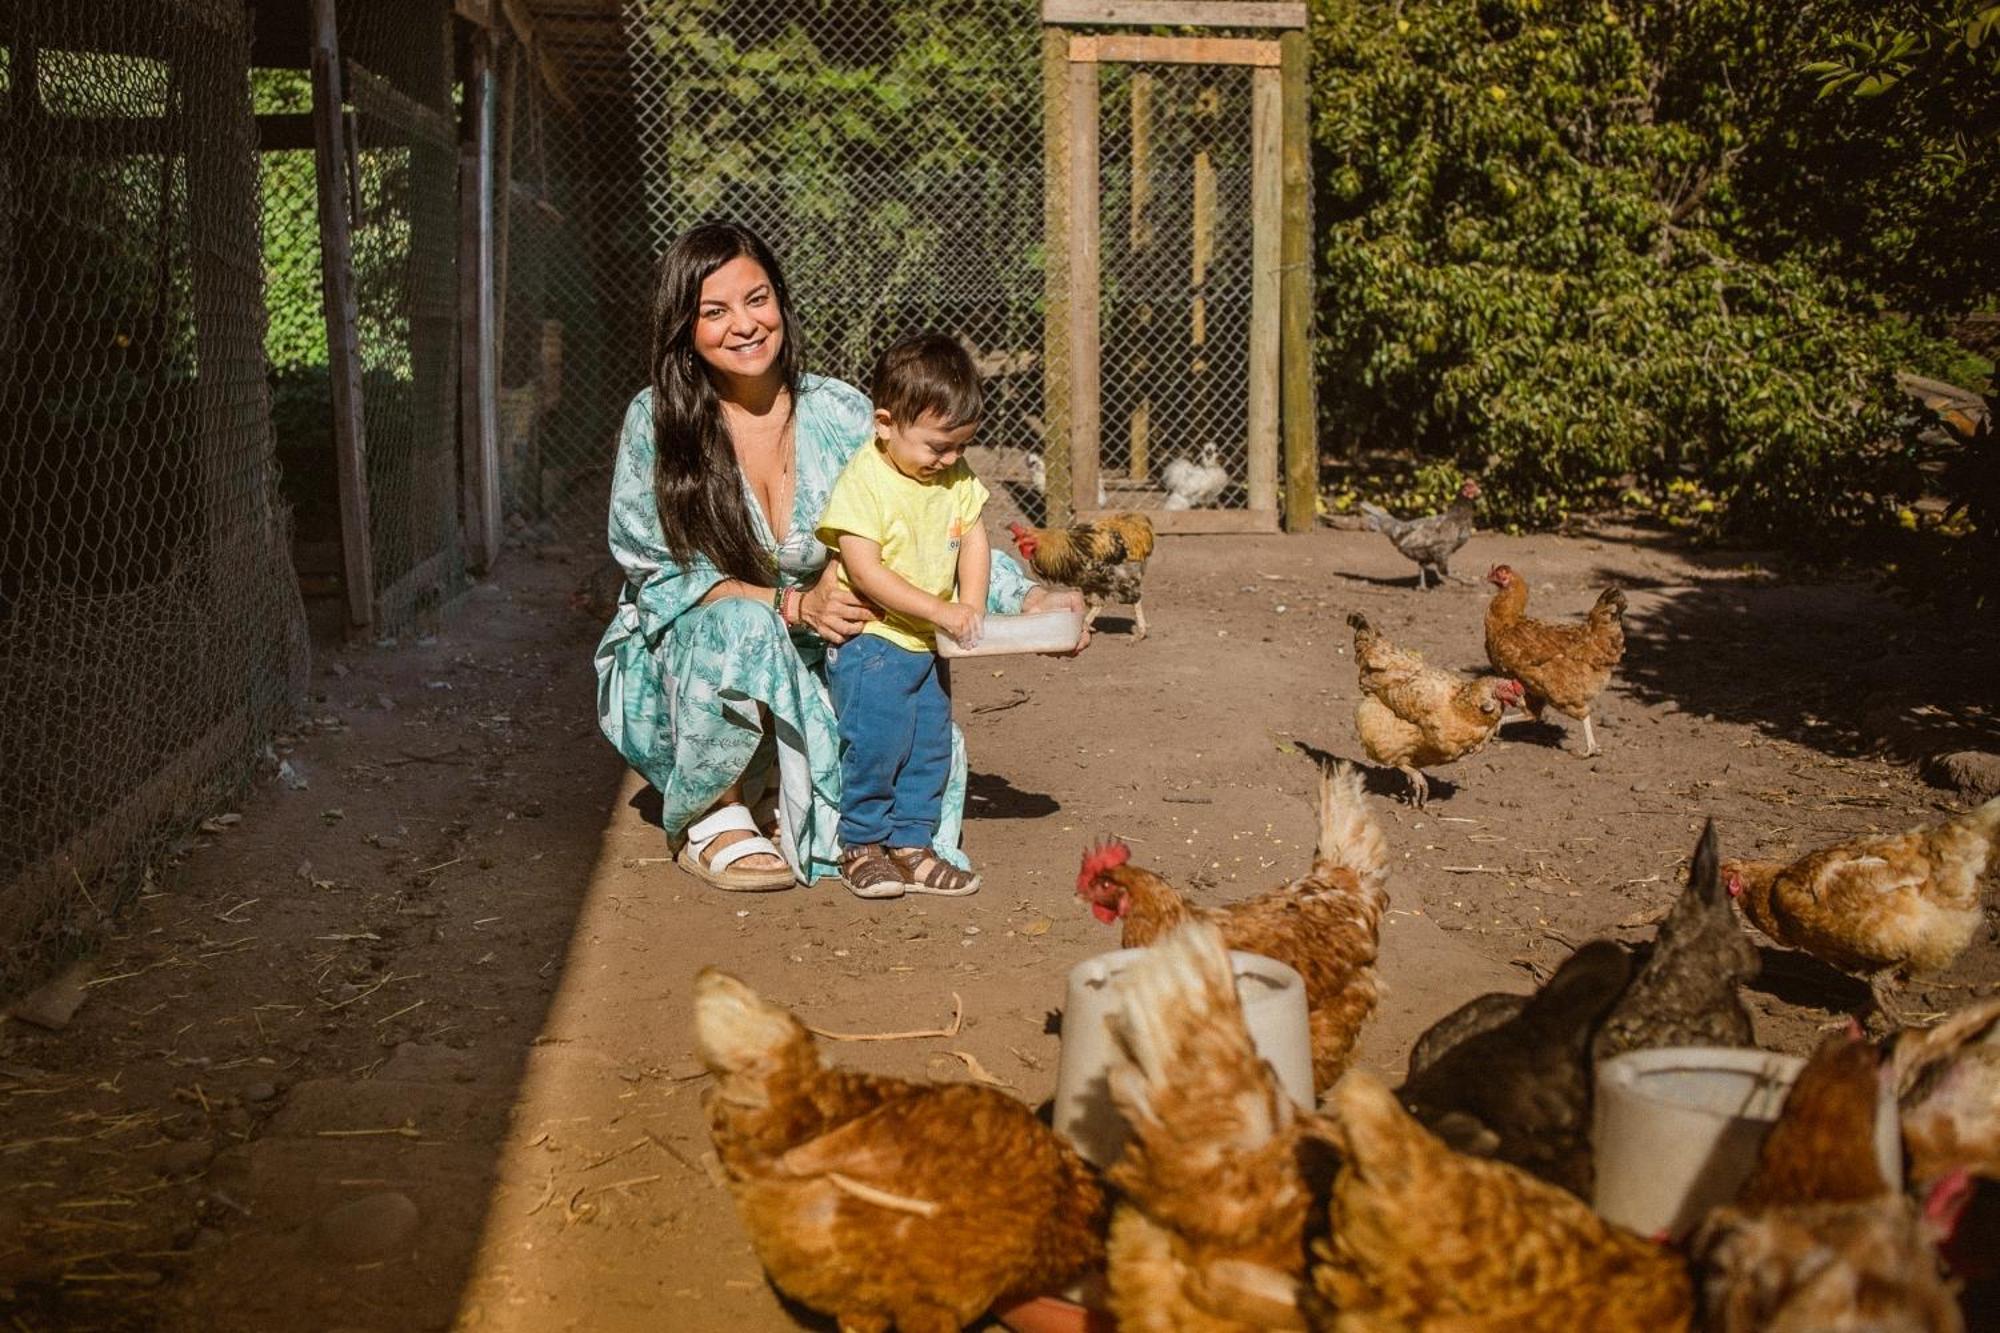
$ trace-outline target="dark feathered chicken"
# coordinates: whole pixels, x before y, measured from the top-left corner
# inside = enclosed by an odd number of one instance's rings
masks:
[[[1456,1149],[1508,1162],[1587,1198],[1590,1187],[1589,1129],[1593,1072],[1589,1046],[1601,1018],[1625,991],[1633,971],[1629,953],[1616,942],[1598,939],[1580,948],[1513,1016],[1493,1022],[1507,1006],[1484,996],[1437,1025],[1461,1025],[1470,1034],[1420,1068],[1414,1065],[1398,1096],[1419,1120]],[[1418,1048],[1437,1049],[1428,1032]],[[1473,1022],[1460,1018],[1473,1010]]]
[[[1450,557],[1464,545],[1474,531],[1474,510],[1480,491],[1475,481],[1468,479],[1461,486],[1457,499],[1442,513],[1411,519],[1398,519],[1376,506],[1363,502],[1359,507],[1368,520],[1369,529],[1384,533],[1399,552],[1419,565],[1419,587],[1428,588],[1431,575],[1442,583],[1449,575],[1448,564]]]
[[[1747,933],[1737,924],[1720,874],[1717,836],[1712,820],[1707,823],[1693,856],[1687,887],[1657,929],[1650,950],[1624,994],[1607,1015],[1592,1043],[1593,1057],[1600,1061],[1628,1051],[1674,1046],[1754,1046],[1753,1024],[1736,988],[1758,975],[1759,955]]]

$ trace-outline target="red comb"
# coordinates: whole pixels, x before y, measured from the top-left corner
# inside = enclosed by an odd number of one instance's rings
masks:
[[[1082,893],[1090,883],[1106,871],[1129,863],[1130,849],[1126,844],[1115,838],[1107,839],[1087,849],[1083,856],[1077,883],[1077,892]]]

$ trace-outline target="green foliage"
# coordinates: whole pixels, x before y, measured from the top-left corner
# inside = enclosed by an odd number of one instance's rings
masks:
[[[1314,132],[1320,159],[1322,396],[1331,428],[1378,446],[1403,444],[1483,475],[1490,519],[1540,527],[1633,490],[1664,496],[1675,477],[1696,485],[1728,527],[1745,534],[1802,536],[1831,531],[1882,511],[1885,461],[1876,443],[1893,437],[1906,410],[1890,379],[1897,368],[1947,374],[1948,354],[1865,290],[1746,228],[1734,170],[1800,75],[1781,24],[1743,3],[1642,3],[1617,9],[1599,0],[1442,0],[1422,7],[1328,2],[1315,5]]]

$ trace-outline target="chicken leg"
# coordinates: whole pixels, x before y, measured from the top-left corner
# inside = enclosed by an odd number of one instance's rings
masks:
[[[1410,785],[1409,798],[1414,806],[1420,810],[1424,808],[1428,797],[1428,782],[1424,774],[1418,769],[1405,765],[1399,765],[1399,770],[1408,778]]]
[[[1591,715],[1587,711],[1581,718],[1583,725],[1585,737],[1585,748],[1581,757],[1589,758],[1599,756],[1602,752],[1600,747],[1595,738]]]
[[[1143,610],[1142,602],[1135,600],[1132,605],[1134,614],[1135,626],[1131,637],[1136,641],[1142,640],[1146,638],[1148,630]]]

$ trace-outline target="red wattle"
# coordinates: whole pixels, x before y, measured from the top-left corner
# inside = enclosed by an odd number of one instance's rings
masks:
[[[1115,923],[1118,919],[1118,914],[1114,909],[1102,903],[1092,903],[1091,908],[1092,913],[1101,923],[1108,924]]]

